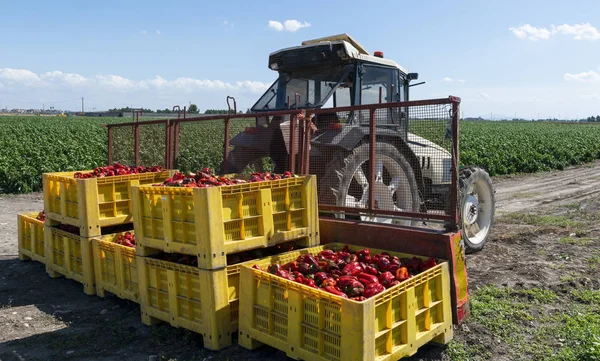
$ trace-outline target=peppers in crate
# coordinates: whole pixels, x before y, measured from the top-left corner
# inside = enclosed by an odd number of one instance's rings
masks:
[[[401,259],[395,256],[391,256],[385,252],[373,255],[369,249],[362,249],[356,252],[351,252],[348,247],[344,247],[341,251],[325,250],[316,255],[306,254],[298,256],[295,260],[282,265],[272,264],[267,267],[266,271],[280,277],[334,294],[357,301],[363,301],[390,288],[395,286],[415,275],[437,265],[437,261],[434,257],[426,260],[416,257],[409,259]]]

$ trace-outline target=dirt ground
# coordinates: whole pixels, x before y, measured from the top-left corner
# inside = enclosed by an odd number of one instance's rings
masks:
[[[137,304],[110,296],[103,298],[83,294],[81,285],[72,280],[48,278],[42,263],[18,261],[16,213],[41,210],[44,204],[40,193],[16,196],[0,196],[0,360],[178,360],[288,360],[283,353],[267,346],[251,352],[235,345],[218,353],[203,349],[200,335],[162,324],[148,327],[141,323]],[[600,221],[600,162],[559,171],[492,179],[496,190],[496,222],[490,239],[483,251],[467,256],[470,293],[474,292],[486,285],[524,289],[535,287],[547,289],[559,294],[567,287],[600,290],[599,268],[589,266],[600,258]],[[485,356],[479,355],[474,359],[513,360],[507,344],[498,340],[494,332],[476,321],[470,320],[455,329],[454,339],[470,349],[485,349]],[[450,359],[451,351],[444,347],[425,346],[409,360],[438,361]],[[557,302],[553,307],[560,310],[564,306]]]

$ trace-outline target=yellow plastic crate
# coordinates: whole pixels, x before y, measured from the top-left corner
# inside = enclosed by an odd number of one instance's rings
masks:
[[[96,295],[92,247],[90,238],[82,237],[78,235],[45,225],[45,240],[46,270],[50,277],[54,278],[62,276],[82,283],[84,288],[84,293],[91,295]]]
[[[240,264],[234,265],[218,270],[202,270],[194,267],[151,258],[137,256],[140,291],[140,303],[143,323],[149,325],[162,321],[167,322],[175,327],[183,328],[202,334],[205,348],[213,350],[218,350],[232,345],[232,334],[237,331],[238,315],[239,281]]]
[[[246,264],[241,268],[240,283],[240,309],[239,342],[243,347],[251,349],[267,344],[285,352],[291,358],[310,361],[341,360],[371,360],[390,361],[414,354],[419,347],[429,342],[446,343],[453,337],[450,292],[449,265],[446,261],[377,295],[362,302],[350,300],[251,268],[255,263],[265,267],[272,262],[287,263],[307,251],[296,251]],[[307,253],[316,254],[325,249],[341,249],[342,244],[330,244],[309,249]],[[413,256],[388,252],[401,258]],[[371,249],[372,254],[383,251]],[[351,246],[352,251],[359,249]]]
[[[127,299],[139,304],[139,294],[138,273],[135,248],[128,247],[114,243],[118,236],[126,232],[122,232],[91,239],[92,245],[94,262],[96,294],[101,297],[105,297],[105,292],[107,291],[123,299]]]
[[[101,227],[104,227],[126,223],[132,223],[132,212],[130,187],[134,185],[155,183],[165,181],[174,171],[167,170],[160,172],[155,172],[98,178],[80,179],[74,178],[74,172],[43,173],[44,206],[47,220],[80,227],[80,234],[86,237],[101,236]],[[91,172],[91,170],[81,171],[81,173]]]
[[[28,212],[17,215],[18,229],[18,251],[19,259],[24,260],[29,260],[31,259],[45,264],[44,233],[44,222],[36,219],[38,212]]]
[[[136,232],[136,247],[138,256],[148,256],[160,251],[193,255],[198,257],[198,267],[204,269],[214,269],[226,266],[226,255],[233,253],[270,246],[293,240],[302,240],[304,248],[319,245],[319,236],[318,205],[315,176],[305,176],[279,180],[206,188],[132,186],[134,201],[134,224]]]

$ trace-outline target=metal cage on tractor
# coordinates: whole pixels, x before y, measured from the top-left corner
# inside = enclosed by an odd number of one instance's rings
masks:
[[[138,164],[144,160],[182,171],[195,171],[206,165],[203,159],[205,151],[198,148],[198,136],[209,137],[216,157],[222,158],[213,165],[219,174],[271,171],[277,173],[313,174],[317,176],[321,238],[325,242],[340,242],[447,259],[451,263],[454,319],[458,323],[468,311],[465,251],[477,251],[483,248],[493,222],[494,194],[487,172],[475,167],[459,168],[459,131],[460,97],[419,100],[409,100],[410,83],[419,77],[377,52],[373,56],[346,34],[305,42],[300,46],[281,50],[269,55],[269,67],[279,73],[278,78],[251,109],[252,114],[238,114],[235,99],[227,96],[228,114],[190,117],[184,112],[174,119],[112,124],[108,125],[108,162],[117,161]]]

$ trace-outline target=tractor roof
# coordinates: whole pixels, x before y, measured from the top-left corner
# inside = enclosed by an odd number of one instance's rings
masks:
[[[342,44],[346,51],[347,56],[351,58],[366,62],[395,67],[406,74],[408,74],[408,70],[392,60],[381,57],[371,55],[368,51],[353,38],[349,35],[345,33],[331,36],[303,41],[300,46],[290,47],[278,50],[270,54],[270,56],[283,52],[305,48],[325,43],[338,44]]]

